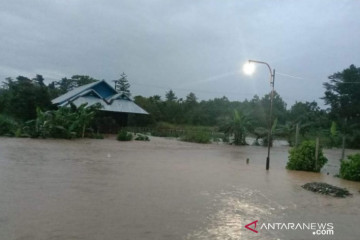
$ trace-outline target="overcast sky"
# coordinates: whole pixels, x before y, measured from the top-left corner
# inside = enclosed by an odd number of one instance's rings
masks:
[[[255,94],[262,96],[270,91],[268,69],[263,65],[257,65],[256,73],[251,77],[244,75],[241,70],[243,64],[248,59],[266,61],[277,71],[275,88],[290,106],[296,101],[318,101],[321,106],[324,89],[322,85],[332,73],[345,69],[351,64],[360,65],[360,1],[342,1],[336,0],[310,1],[261,1],[251,0],[247,1],[195,0],[182,1],[172,0],[97,0],[42,0],[2,0],[0,6],[0,79],[22,75],[32,78],[36,74],[42,74],[48,82],[77,74],[88,75],[98,79],[114,80],[123,72],[127,73],[133,95],[151,96],[155,94],[164,95],[167,90],[173,89],[178,97],[185,97],[191,90],[201,99],[226,96],[231,100],[251,99]]]

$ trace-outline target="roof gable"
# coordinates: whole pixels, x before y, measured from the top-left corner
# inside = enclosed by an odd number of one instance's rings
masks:
[[[98,95],[103,98],[106,98],[116,93],[115,89],[110,86],[105,80],[101,80],[96,82],[90,83],[76,88],[52,100],[53,105],[54,104],[61,104],[74,98],[88,90],[91,89],[95,90]]]
[[[117,100],[118,99],[132,101],[132,100],[127,94],[123,93],[118,93],[114,95],[113,95],[108,98],[107,97],[107,101],[112,102],[113,100]]]
[[[68,106],[70,102],[71,102],[77,106],[80,106],[81,104],[88,103],[88,107],[99,102],[102,106],[101,111],[119,112],[141,114],[149,114],[143,109],[135,104],[129,96],[123,93],[117,93],[115,89],[108,84],[105,80],[101,80],[96,82],[81,86],[70,91],[52,100],[52,104],[56,104],[59,106]]]

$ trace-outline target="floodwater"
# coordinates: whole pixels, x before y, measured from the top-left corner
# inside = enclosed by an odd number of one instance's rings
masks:
[[[329,162],[322,173],[310,173],[285,170],[289,148],[282,146],[272,148],[270,171],[265,171],[266,148],[249,146],[239,147],[217,144],[201,145],[154,137],[150,142],[119,142],[114,139],[94,140],[48,140],[0,138],[0,240],[79,240],[152,239],[156,240],[169,239],[220,239],[359,239],[360,233],[359,223],[360,217],[360,184],[331,176],[338,171],[340,150],[325,150]],[[313,235],[311,230],[272,230],[260,229],[261,223],[333,223],[334,235],[319,236]],[[302,190],[301,185],[314,181],[320,181],[347,188],[354,196],[342,200]],[[257,233],[248,230],[243,226],[257,220]],[[246,164],[246,157],[251,161]]]

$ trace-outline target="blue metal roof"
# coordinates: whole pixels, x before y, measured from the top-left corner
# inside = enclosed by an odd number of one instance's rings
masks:
[[[74,89],[52,100],[53,105],[54,104],[62,104],[66,101],[70,100],[70,99],[75,97],[80,94],[89,89],[93,89],[98,92],[98,93],[102,98],[106,98],[117,93],[105,80],[100,80],[102,81],[98,81],[81,86]]]
[[[79,87],[70,91],[65,94],[58,97],[51,102],[60,106],[68,106],[71,102],[77,107],[85,103],[89,106],[100,103],[102,107],[101,111],[121,112],[125,113],[148,114],[147,112],[137,105],[127,96],[121,93],[117,93],[106,81],[102,80]]]
[[[128,113],[147,114],[148,114],[147,112],[137,105],[132,101],[121,99],[117,99],[113,101],[111,102],[113,103],[104,106],[103,111],[121,112]]]

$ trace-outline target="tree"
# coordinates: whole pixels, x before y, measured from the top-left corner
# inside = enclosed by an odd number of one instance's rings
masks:
[[[293,140],[295,133],[296,129],[296,125],[291,122],[287,122],[285,125],[281,125],[272,133],[280,137],[282,137],[286,139],[288,141],[289,145],[289,146],[293,146]]]
[[[86,127],[88,127],[92,121],[94,119],[96,110],[99,110],[101,107],[100,103],[99,105],[87,107],[87,103],[85,103],[76,108],[77,116],[76,121],[79,126],[80,126],[81,130],[81,137],[84,138],[86,129]]]
[[[293,122],[303,122],[301,123],[309,122],[313,122],[317,118],[317,114],[320,110],[320,109],[315,101],[311,102],[304,102],[306,103],[300,102],[296,102],[290,109],[289,113],[289,117],[288,119]]]
[[[53,87],[57,89],[58,95],[64,94],[69,91],[73,90],[73,89],[93,82],[98,81],[98,80],[86,75],[74,75],[70,78],[63,78],[59,81],[56,81],[49,84],[49,87],[53,88]]]
[[[70,78],[75,82],[76,87],[77,87],[91,83],[98,81],[98,80],[86,75],[74,75]]]
[[[249,115],[254,121],[253,123],[255,127],[260,127],[264,128],[268,127],[268,120],[266,117],[266,112],[269,112],[269,108],[265,109],[262,102],[259,97],[258,95],[254,95],[254,97],[246,104],[248,105],[246,110],[249,114]]]
[[[131,95],[129,88],[130,90],[130,85],[127,79],[127,75],[123,72],[118,80],[114,80],[115,84],[115,89],[118,93],[122,93],[128,96],[129,98]]]
[[[186,96],[186,98],[185,102],[188,104],[196,104],[197,102],[197,98],[195,94],[191,92]]]
[[[296,102],[290,109],[288,113],[287,124],[293,124],[294,126],[299,123],[300,132],[303,137],[306,133],[318,131],[320,129],[327,129],[330,123],[331,123],[328,118],[327,113],[319,108],[318,104],[314,101],[312,102]]]
[[[221,127],[225,134],[234,134],[234,138],[233,143],[236,145],[246,145],[246,143],[245,138],[247,133],[251,128],[251,123],[248,117],[236,110],[234,110],[234,112],[233,117],[226,122],[224,126]]]
[[[76,82],[73,80],[65,77],[60,80],[61,81],[57,81],[56,80],[55,85],[59,92],[59,95],[65,94],[65,93],[74,89],[75,87],[76,89]]]
[[[165,121],[172,123],[184,123],[183,118],[182,103],[178,101],[177,100],[176,102],[177,98],[175,94],[172,90],[168,90],[170,91],[166,93],[165,98],[166,96],[166,100],[163,105],[162,103],[161,109],[164,120]]]
[[[170,89],[165,95],[166,101],[170,102],[178,100],[177,99],[177,98],[174,92]]]
[[[50,100],[46,86],[42,84],[43,80],[39,75],[36,76],[37,81],[30,80],[29,78],[22,76],[18,76],[15,81],[10,78],[7,78],[3,86],[1,99],[2,111],[7,114],[15,118],[22,120],[28,120],[36,118],[36,108],[47,109],[51,106]]]
[[[277,119],[279,119],[278,120],[280,124],[284,124],[286,121],[286,117],[287,113],[286,108],[286,104],[278,93],[275,90],[273,98],[273,115],[272,120]],[[266,120],[267,124],[268,122],[270,110],[271,96],[271,92],[270,94],[266,94],[260,101],[265,112]]]
[[[326,90],[325,95],[322,99],[324,99],[326,105],[330,105],[331,109],[331,113],[333,117],[344,119],[348,119],[350,121],[360,119],[360,68],[356,68],[355,65],[350,65],[350,67],[340,72],[335,73],[329,77],[330,81],[323,84]]]
[[[44,79],[42,75],[37,74],[35,78],[32,79],[33,82],[36,82],[34,83],[41,87],[45,87]]]
[[[50,83],[47,88],[48,88],[49,95],[50,99],[54,99],[60,95],[61,95],[60,92],[59,88],[58,90],[56,83],[58,83],[54,81]]]
[[[360,68],[358,68],[354,65],[350,65],[350,67],[340,72],[335,73],[329,77],[330,81],[323,84],[326,90],[325,95],[322,99],[324,99],[326,105],[330,105],[330,118],[336,121],[339,127],[340,132],[345,136],[345,135],[349,137],[347,143],[348,147],[359,147],[360,133],[359,129],[360,115]]]

